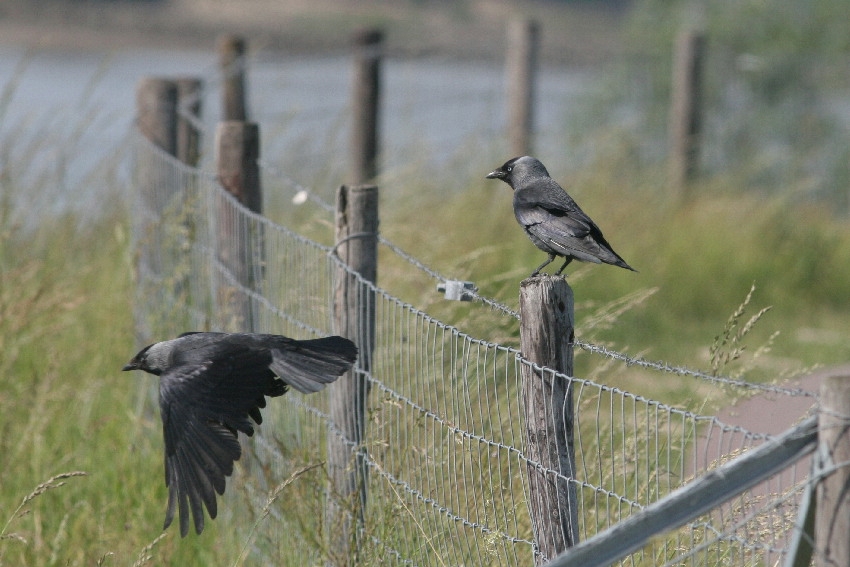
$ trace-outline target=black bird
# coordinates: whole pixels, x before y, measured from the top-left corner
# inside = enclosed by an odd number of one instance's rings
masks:
[[[320,390],[351,368],[357,357],[357,347],[350,340],[337,336],[308,340],[296,340],[277,335],[194,332],[144,347],[122,370],[142,370],[160,377],[160,404],[165,446],[165,479],[169,492],[164,530],[172,523],[176,506],[179,510],[181,537],[189,533],[189,510],[194,518],[195,531],[200,535],[204,526],[204,505],[211,519],[217,516],[216,493],[223,495],[225,488],[225,478],[233,473],[233,463],[242,456],[237,431],[252,436],[254,431],[250,418],[259,425],[263,420],[259,409],[266,406],[265,396],[274,397],[284,395],[290,386],[303,393],[312,393]]]
[[[548,259],[534,270],[530,277],[534,277],[557,256],[565,257],[565,261],[555,275],[560,274],[573,259],[589,262],[610,264],[634,271],[611,247],[598,227],[556,181],[551,178],[544,165],[538,160],[529,156],[513,158],[485,177],[504,181],[514,189],[513,205],[516,219],[536,246],[548,254]]]

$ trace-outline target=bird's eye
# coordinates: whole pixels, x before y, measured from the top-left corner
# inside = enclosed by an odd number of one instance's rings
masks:
[[[510,173],[512,170],[512,166],[508,166],[506,169],[506,172]]]

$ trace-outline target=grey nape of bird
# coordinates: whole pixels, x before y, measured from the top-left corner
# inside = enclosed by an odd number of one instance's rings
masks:
[[[550,177],[546,167],[538,160],[527,155],[509,160],[485,177],[502,180],[514,190],[513,204],[515,217],[533,243],[540,249],[548,254],[548,259],[534,270],[530,277],[534,277],[557,256],[564,257],[565,261],[555,275],[560,275],[573,259],[596,263],[606,263],[634,271],[611,247],[598,227],[556,181]]]
[[[196,533],[200,534],[204,526],[204,505],[211,519],[217,516],[216,494],[224,494],[226,477],[232,475],[234,462],[242,456],[237,431],[250,436],[255,432],[251,420],[258,424],[262,422],[260,409],[266,406],[265,396],[274,397],[284,395],[290,386],[303,393],[317,392],[351,368],[357,357],[357,348],[351,340],[336,336],[309,340],[296,340],[277,335],[194,332],[144,347],[122,370],[142,370],[160,377],[159,394],[165,449],[165,480],[169,491],[164,530],[172,523],[176,507],[179,511],[181,537],[189,532],[189,510],[193,516]]]

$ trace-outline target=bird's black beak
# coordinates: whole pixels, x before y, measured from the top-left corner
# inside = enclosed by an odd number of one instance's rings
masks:
[[[500,169],[498,169],[491,172],[487,175],[486,176],[487,179],[502,179],[506,176],[505,172]]]
[[[122,368],[122,371],[126,371],[137,370],[138,366],[135,364],[131,362],[126,365]]]

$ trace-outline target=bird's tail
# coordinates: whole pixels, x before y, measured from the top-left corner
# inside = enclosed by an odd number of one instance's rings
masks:
[[[312,393],[322,389],[352,367],[357,358],[358,350],[353,342],[343,337],[333,336],[311,340],[294,340],[272,351],[273,359],[270,369],[282,380],[302,393]]]
[[[598,250],[596,255],[602,262],[636,272],[638,271],[630,266],[620,255],[616,253],[600,233],[597,237]]]
[[[611,262],[610,263],[614,265],[634,272],[638,272],[639,271],[632,267],[623,260],[620,256],[615,254],[617,258],[617,261]]]

